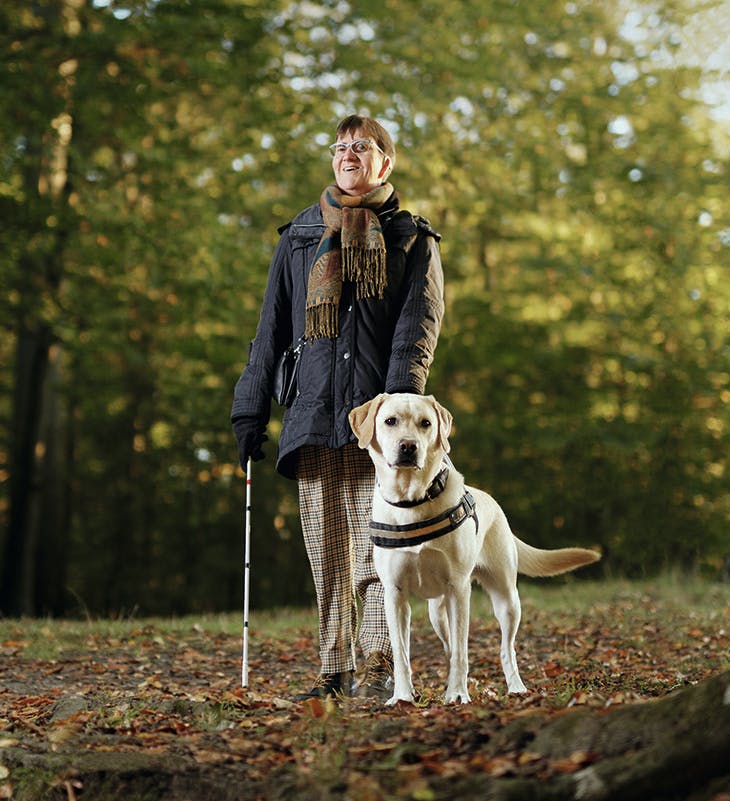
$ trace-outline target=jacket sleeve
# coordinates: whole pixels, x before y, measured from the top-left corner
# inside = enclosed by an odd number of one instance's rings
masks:
[[[276,361],[292,340],[291,290],[290,249],[288,230],[284,229],[273,255],[256,335],[249,347],[249,359],[235,386],[231,417],[233,423],[241,419],[255,420],[262,427],[266,426],[270,418],[274,370]]]
[[[420,226],[407,257],[407,286],[401,311],[394,331],[393,344],[385,388],[386,393],[407,392],[423,394],[434,355],[444,310],[444,281],[437,236],[428,228]]]

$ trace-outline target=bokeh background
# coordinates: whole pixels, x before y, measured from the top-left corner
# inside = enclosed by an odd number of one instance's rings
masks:
[[[730,205],[728,201],[730,154],[730,7],[725,3],[564,0],[557,1],[353,0],[94,0],[4,0],[0,13],[0,582],[1,615],[163,614],[234,609],[240,605],[243,566],[244,484],[228,419],[233,388],[255,330],[277,228],[318,197],[331,176],[328,146],[338,119],[354,111],[378,117],[394,135],[399,153],[394,179],[403,206],[427,217],[441,234],[448,310],[428,390],[454,413],[453,457],[461,471],[500,500],[517,533],[538,546],[601,545],[606,557],[589,575],[645,576],[668,570],[720,577],[728,571],[730,504]],[[259,608],[310,603],[313,593],[299,531],[295,487],[273,471],[280,412],[274,407],[266,460],[253,469],[252,604]]]

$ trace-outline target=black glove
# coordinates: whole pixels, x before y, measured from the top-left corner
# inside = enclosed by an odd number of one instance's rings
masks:
[[[240,466],[246,471],[249,457],[254,461],[260,461],[265,457],[261,446],[269,439],[265,433],[266,427],[260,423],[256,417],[242,417],[233,421],[233,429],[237,440]]]

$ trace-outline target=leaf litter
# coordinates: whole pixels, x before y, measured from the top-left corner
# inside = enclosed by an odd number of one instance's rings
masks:
[[[310,685],[318,670],[314,627],[278,628],[272,637],[251,618],[249,688],[240,687],[240,635],[234,615],[224,631],[200,621],[178,621],[173,631],[163,620],[132,621],[114,634],[90,623],[85,637],[63,640],[67,622],[45,621],[42,628],[25,621],[0,621],[0,799],[15,797],[17,769],[52,755],[55,774],[48,780],[49,798],[83,799],[89,783],[83,768],[85,755],[123,756],[138,753],[180,771],[225,772],[237,786],[250,788],[241,798],[273,798],[272,782],[281,775],[292,775],[300,788],[309,782],[331,787],[332,797],[366,799],[432,798],[430,783],[434,777],[548,778],[580,771],[602,759],[599,753],[582,750],[558,757],[532,752],[529,745],[541,725],[581,708],[605,714],[613,708],[650,701],[729,668],[728,622],[730,588],[714,584],[715,601],[697,606],[668,602],[664,588],[643,584],[636,588],[624,584],[600,595],[603,600],[568,609],[542,604],[540,593],[527,595],[518,642],[518,658],[528,691],[524,696],[506,696],[499,660],[499,631],[476,592],[470,628],[470,705],[444,706],[441,701],[446,672],[443,654],[424,613],[414,613],[412,659],[414,678],[420,696],[417,704],[384,707],[381,701],[359,699],[291,701],[293,694]],[[35,655],[40,640],[57,642],[54,654]]]

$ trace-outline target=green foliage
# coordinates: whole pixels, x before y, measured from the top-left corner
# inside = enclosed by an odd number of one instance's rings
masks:
[[[240,597],[244,493],[228,421],[231,392],[255,329],[277,226],[317,198],[330,170],[325,149],[338,118],[357,109],[386,121],[398,140],[396,183],[405,206],[428,216],[441,233],[449,309],[429,388],[454,412],[453,457],[471,481],[497,496],[518,531],[535,544],[596,543],[606,548],[606,571],[650,574],[667,564],[718,566],[728,546],[727,426],[730,389],[727,270],[728,265],[727,159],[715,146],[719,129],[698,99],[699,73],[672,60],[681,41],[683,8],[666,3],[629,30],[622,8],[575,2],[534,6],[494,0],[487,7],[445,2],[388,2],[375,14],[369,2],[265,3],[256,0],[138,3],[13,2],[0,10],[4,78],[0,87],[0,311],[4,330],[0,384],[1,520],[11,522],[10,488],[23,405],[17,395],[30,341],[42,344],[55,366],[36,395],[42,410],[34,456],[42,513],[35,560],[36,609],[179,611],[230,608]],[[274,415],[267,461],[257,468],[254,507],[254,604],[302,603],[312,593],[297,524],[295,486],[273,476],[273,452],[280,419]],[[43,596],[41,577],[52,572],[66,589],[61,602]]]

